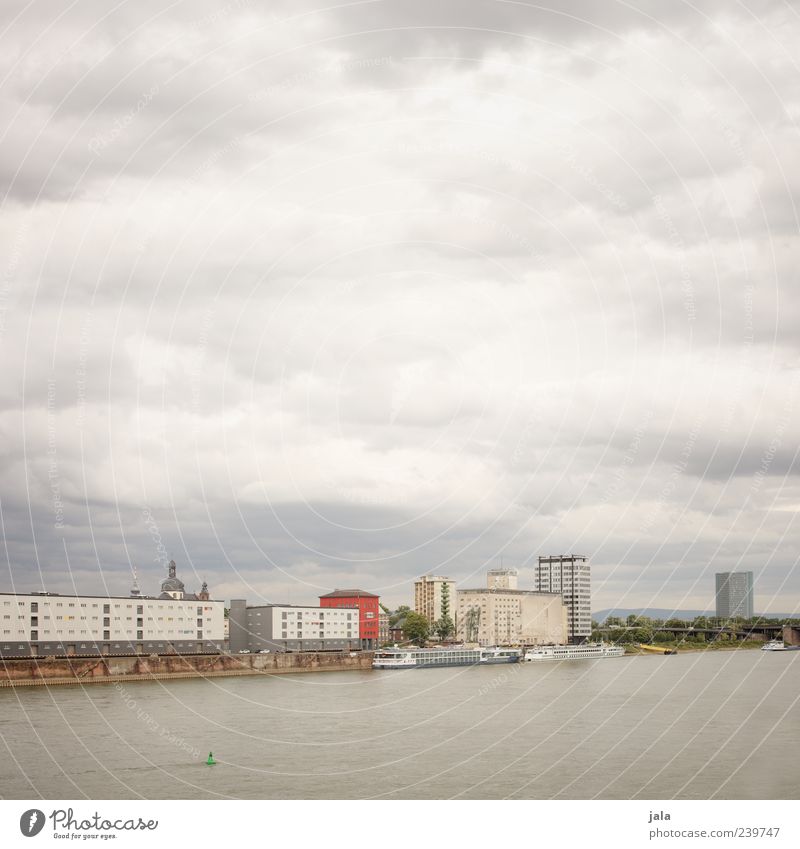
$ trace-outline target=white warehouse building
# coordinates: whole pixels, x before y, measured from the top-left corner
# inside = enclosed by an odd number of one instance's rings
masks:
[[[25,657],[197,653],[220,652],[224,647],[224,601],[210,600],[206,584],[198,595],[188,594],[175,572],[175,562],[169,563],[169,576],[162,584],[162,591],[159,597],[143,597],[135,587],[130,596],[76,596],[44,592],[23,594],[15,593],[0,593],[0,658]]]

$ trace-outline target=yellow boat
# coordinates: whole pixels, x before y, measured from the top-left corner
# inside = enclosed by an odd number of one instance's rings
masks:
[[[666,655],[672,655],[677,654],[677,649],[645,644],[637,644],[639,648],[648,652]]]

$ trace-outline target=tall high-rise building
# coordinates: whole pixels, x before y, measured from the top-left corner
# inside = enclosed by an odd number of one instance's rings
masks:
[[[567,628],[569,643],[585,642],[591,635],[591,600],[590,569],[587,557],[574,555],[559,555],[555,556],[539,556],[534,576],[534,586],[537,591],[560,593],[567,608]]]
[[[716,573],[715,577],[716,587],[716,616],[725,619],[735,617],[752,618],[754,614],[753,599],[754,592],[753,571],[746,572],[730,572]]]
[[[448,577],[425,575],[415,581],[415,588],[414,611],[428,618],[428,622],[432,624],[442,619],[445,607],[451,620],[455,623],[456,617],[456,583]]]

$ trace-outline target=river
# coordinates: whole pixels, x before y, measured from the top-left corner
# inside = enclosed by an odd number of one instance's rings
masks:
[[[542,799],[799,798],[800,790],[800,652],[735,651],[473,668],[345,672],[0,690],[0,797],[9,798],[531,798]],[[211,749],[218,765],[204,764]]]

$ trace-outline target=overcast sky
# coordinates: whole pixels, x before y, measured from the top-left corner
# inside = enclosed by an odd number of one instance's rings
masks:
[[[458,0],[336,3],[178,2],[5,2],[0,7],[0,240],[0,513],[3,542],[0,589],[128,593],[134,566],[144,593],[155,592],[171,556],[191,591],[207,579],[214,597],[306,603],[337,586],[378,591],[390,606],[413,601],[412,579],[427,572],[451,575],[462,587],[482,585],[487,567],[514,565],[529,588],[536,555],[575,552],[591,557],[594,606],[710,608],[716,571],[754,570],[757,612],[800,607],[800,426],[799,140],[798,6],[782,0],[614,3],[573,0],[544,4]]]

